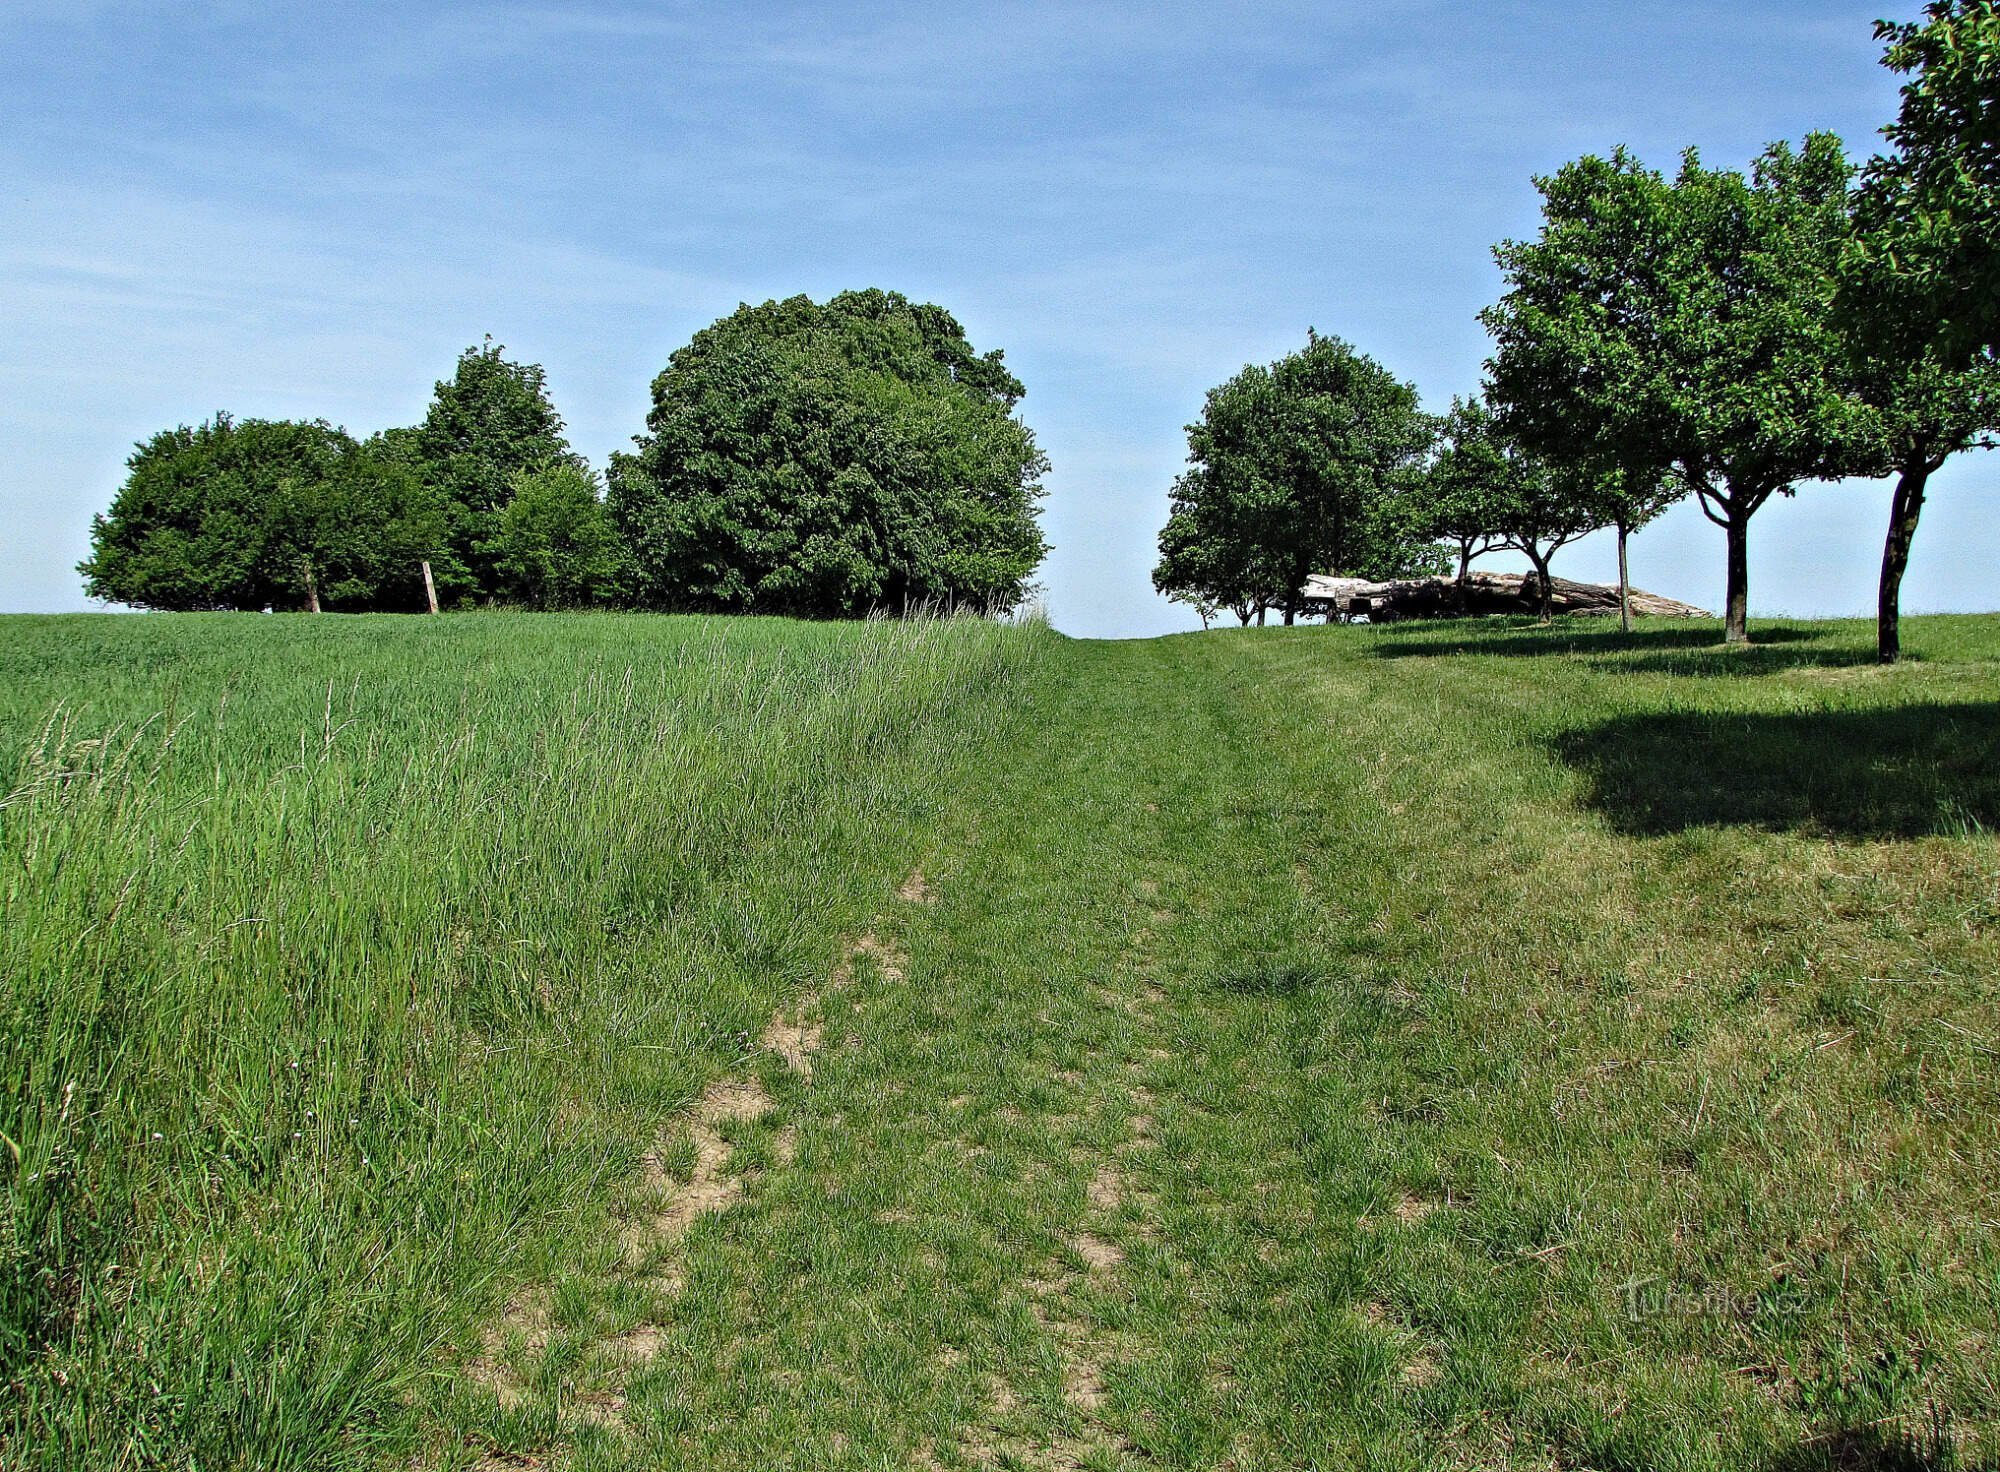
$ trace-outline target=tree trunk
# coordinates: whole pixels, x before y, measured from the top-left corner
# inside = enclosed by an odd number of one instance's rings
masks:
[[[1629,634],[1631,630],[1630,589],[1627,550],[1628,529],[1622,522],[1617,525],[1617,540],[1619,591],[1619,601],[1621,632]]]
[[[1295,622],[1295,608],[1288,602],[1283,611],[1283,625],[1287,627],[1293,626]]]
[[[1462,585],[1468,577],[1471,552],[1469,539],[1461,539],[1459,545],[1459,561],[1456,581]]]
[[[1733,511],[1724,527],[1727,541],[1727,581],[1725,615],[1725,644],[1744,645],[1748,643],[1747,622],[1747,587],[1748,581],[1747,550],[1748,516]]]
[[[308,562],[302,566],[306,595],[307,611],[318,615],[322,610],[314,570]]]
[[[1528,555],[1535,568],[1538,585],[1538,615],[1540,624],[1552,625],[1554,613],[1553,596],[1554,591],[1549,566],[1550,558],[1538,556],[1531,551]]]
[[[1880,576],[1878,608],[1878,662],[1885,664],[1895,663],[1900,655],[1900,586],[1905,573],[1926,492],[1929,468],[1920,462],[1904,469],[1896,485]]]
[[[1265,606],[1261,604],[1257,607],[1256,618],[1257,627],[1264,627],[1266,624],[1266,616],[1267,610]]]
[[[439,607],[429,560],[422,560],[421,566],[429,613],[435,615],[439,613]]]

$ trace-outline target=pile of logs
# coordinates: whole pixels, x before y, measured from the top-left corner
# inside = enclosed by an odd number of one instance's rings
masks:
[[[1307,612],[1342,621],[1364,617],[1372,622],[1508,614],[1537,614],[1540,608],[1539,581],[1534,575],[1473,572],[1462,581],[1439,577],[1381,582],[1323,576],[1309,578],[1305,591]],[[1553,578],[1552,611],[1562,615],[1615,616],[1619,610],[1618,587]],[[1634,616],[1710,618],[1708,611],[1633,588],[1628,596]]]

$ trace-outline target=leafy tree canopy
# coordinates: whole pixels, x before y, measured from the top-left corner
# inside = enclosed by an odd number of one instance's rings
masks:
[[[1749,175],[1705,168],[1691,151],[1671,182],[1624,153],[1578,160],[1538,183],[1544,197],[1544,229],[1534,241],[1504,243],[1496,252],[1510,289],[1483,317],[1497,344],[1488,365],[1489,394],[1508,433],[1553,462],[1620,470],[1644,486],[1669,469],[1727,535],[1729,639],[1746,638],[1748,525],[1773,495],[1791,494],[1799,481],[1865,473],[1879,466],[1865,410],[1851,392],[1847,355],[1832,312],[1833,283],[1847,237],[1851,171],[1837,138],[1819,133],[1798,152],[1781,143],[1764,152]]]
[[[128,464],[129,475],[109,511],[93,519],[91,555],[79,566],[90,596],[146,608],[192,610],[328,607],[358,609],[422,606],[420,563],[446,533],[443,501],[401,466],[366,451],[344,432],[324,422],[237,420],[220,413],[201,425],[164,431],[137,447]]]
[[[1993,0],[1933,0],[1917,23],[1878,22],[1876,36],[1887,43],[1884,64],[1910,78],[1903,87],[1898,118],[1885,132],[1892,152],[1871,162],[1862,193],[1857,253],[1869,265],[1863,279],[1870,332],[1930,346],[1954,367],[2000,348],[2000,9]]]
[[[626,569],[622,543],[601,500],[595,475],[570,462],[554,462],[535,470],[517,471],[493,544],[503,594],[508,600],[543,609],[576,608],[617,601]]]
[[[1621,481],[1585,465],[1562,465],[1528,450],[1500,426],[1483,400],[1457,401],[1447,421],[1444,446],[1426,480],[1427,497],[1436,509],[1427,525],[1455,538],[1476,535],[1490,549],[1512,549],[1527,555],[1538,576],[1543,617],[1548,617],[1551,605],[1550,561],[1560,548],[1612,522],[1613,494]]]
[[[608,504],[632,551],[636,595],[652,606],[842,616],[926,602],[1013,607],[1047,551],[1037,515],[1047,461],[1014,410],[1024,391],[996,350],[979,355],[949,312],[884,290],[845,292],[820,305],[803,296],[747,306],[698,333],[653,382],[653,406],[633,452],[612,457]]]
[[[433,562],[440,599],[450,605],[503,597],[506,591],[497,564],[500,517],[514,493],[518,475],[561,464],[588,475],[588,464],[568,444],[563,420],[549,398],[544,368],[507,360],[504,347],[489,340],[463,350],[451,378],[438,381],[424,420],[416,426],[383,431],[368,441],[371,452],[402,464],[442,497],[449,514],[449,533]]]
[[[424,421],[411,431],[408,446],[450,498],[480,515],[498,513],[511,498],[515,474],[562,462],[584,468],[564,436],[565,425],[548,396],[545,370],[539,365],[507,361],[504,348],[488,339],[484,346],[468,347],[460,356],[452,379],[438,381]]]
[[[1163,593],[1208,608],[1280,608],[1293,617],[1307,578],[1318,571],[1386,578],[1435,567],[1438,552],[1418,527],[1409,495],[1435,428],[1419,408],[1416,390],[1341,340],[1310,333],[1306,348],[1267,367],[1253,365],[1208,393],[1201,419],[1188,427],[1190,469],[1176,483],[1154,582]]]

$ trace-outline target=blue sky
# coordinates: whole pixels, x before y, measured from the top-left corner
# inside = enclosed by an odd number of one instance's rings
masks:
[[[136,439],[210,414],[326,417],[359,433],[415,420],[459,349],[488,335],[544,366],[575,443],[597,463],[641,428],[650,378],[693,332],[742,301],[879,284],[951,307],[980,348],[999,346],[1030,389],[1022,408],[1051,456],[1046,587],[1057,625],[1080,635],[1152,634],[1193,622],[1149,589],[1154,540],[1203,390],[1242,367],[1300,346],[1308,326],[1347,338],[1417,384],[1433,408],[1476,386],[1486,342],[1474,314],[1499,291],[1490,245],[1535,228],[1534,174],[1622,142],[1663,166],[1692,144],[1712,163],[1743,163],[1767,141],[1829,127],[1865,153],[1895,105],[1870,24],[1913,0],[1677,0],[1571,3],[793,5],[120,3],[112,0],[5,0],[0,33],[0,611],[87,607],[72,569]],[[1753,533],[1753,612],[1831,614],[1869,609],[1887,498],[1882,485],[1812,486],[1761,514]],[[1971,457],[1941,476],[1906,587],[1910,609],[1992,607],[2000,505],[1985,489],[1999,467]],[[1721,536],[1686,505],[1633,543],[1639,583],[1714,606],[1721,595]],[[1609,548],[1585,543],[1557,565],[1571,576],[1609,575]]]

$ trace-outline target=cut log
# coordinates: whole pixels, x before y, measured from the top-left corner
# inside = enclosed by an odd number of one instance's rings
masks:
[[[1539,611],[1538,581],[1533,574],[1502,574],[1474,572],[1461,581],[1441,577],[1383,582],[1315,575],[1308,579],[1303,598],[1308,612],[1343,621],[1364,617],[1375,623],[1406,619],[1534,614]],[[1620,606],[1617,586],[1552,579],[1554,613],[1573,616],[1616,616]],[[1636,617],[1713,618],[1709,611],[1634,588],[1630,592],[1631,611]]]

